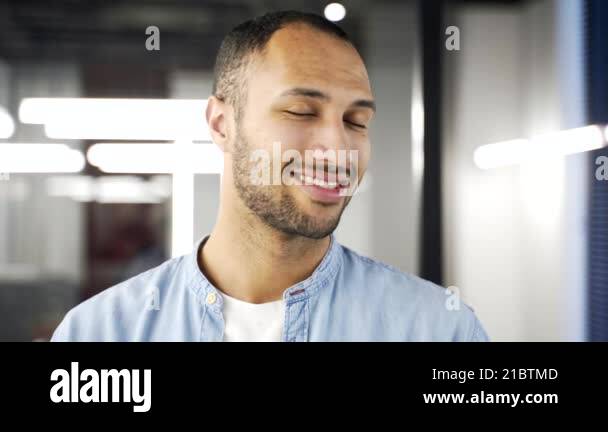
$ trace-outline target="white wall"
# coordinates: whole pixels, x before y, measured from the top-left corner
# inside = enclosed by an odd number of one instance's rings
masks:
[[[454,11],[449,20],[461,28],[461,51],[448,52],[445,80],[446,90],[444,177],[446,283],[461,288],[465,298],[476,310],[493,340],[549,340],[582,339],[584,284],[584,222],[582,156],[546,161],[541,164],[483,171],[473,166],[472,153],[479,145],[583,125],[584,121],[581,99],[582,87],[571,87],[581,63],[574,60],[583,45],[571,44],[569,49],[559,44],[563,39],[577,40],[573,20],[581,2],[541,0],[514,7],[496,7],[466,6]]]

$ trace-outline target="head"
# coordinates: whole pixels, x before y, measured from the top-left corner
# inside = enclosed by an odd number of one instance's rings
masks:
[[[259,219],[268,226],[284,234],[319,239],[333,232],[353,194],[336,193],[341,188],[330,183],[310,185],[303,175],[314,173],[308,169],[315,168],[316,180],[327,180],[336,166],[350,176],[350,186],[360,183],[367,166],[370,154],[369,127],[375,108],[367,71],[359,54],[344,32],[334,24],[320,16],[295,12],[275,12],[246,22],[233,29],[224,39],[216,59],[213,93],[209,100],[206,115],[212,137],[225,153],[224,182],[221,200],[232,200],[229,205]],[[260,169],[260,163],[269,162],[270,184],[252,182],[252,172]],[[347,151],[346,159],[327,160],[327,156],[339,154]],[[268,160],[257,158],[261,151],[270,156]],[[277,143],[283,153],[276,159]],[[349,156],[357,153],[356,160],[351,161]],[[276,181],[275,173],[279,174],[281,181]]]

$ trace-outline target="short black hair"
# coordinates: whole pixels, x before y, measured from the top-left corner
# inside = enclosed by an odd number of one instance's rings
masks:
[[[223,40],[215,60],[214,73],[214,78],[212,94],[221,100],[225,100],[239,108],[240,98],[244,96],[245,84],[245,79],[242,72],[249,61],[253,53],[263,51],[273,34],[289,24],[302,23],[310,26],[315,29],[334,36],[353,45],[352,42],[344,30],[334,23],[319,15],[315,14],[289,10],[269,13],[244,22],[232,29]]]

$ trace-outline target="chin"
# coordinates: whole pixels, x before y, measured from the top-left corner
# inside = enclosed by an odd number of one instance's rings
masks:
[[[311,235],[309,237],[320,239],[325,237],[333,233],[337,227],[340,219],[340,215],[333,215],[326,217],[321,217],[308,214],[308,231]]]
[[[322,203],[312,203],[307,205],[305,209],[300,208],[300,211],[306,215],[309,220],[314,221],[315,225],[320,226],[331,226],[335,221],[339,219],[342,212],[342,206],[337,204],[329,205]]]

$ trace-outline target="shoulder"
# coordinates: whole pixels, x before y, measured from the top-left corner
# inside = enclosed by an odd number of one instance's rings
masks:
[[[366,286],[360,285],[362,289],[368,290],[370,288],[380,291],[385,295],[395,295],[406,296],[408,300],[420,298],[435,301],[444,300],[445,296],[445,289],[431,282],[409,273],[404,272],[390,265],[374,259],[361,255],[354,251],[346,247],[342,246],[343,253],[344,267],[352,277],[360,281],[365,282]]]
[[[472,308],[461,299],[461,293],[457,288],[447,289],[412,274],[401,271],[388,264],[359,254],[343,246],[343,269],[341,277],[345,283],[340,285],[347,287],[355,302],[364,301],[367,307],[371,306],[375,308],[377,314],[393,322],[397,322],[409,331],[418,333],[413,339],[432,340],[456,340],[481,341],[489,339]]]
[[[53,334],[52,341],[111,341],[133,340],[138,327],[154,307],[155,303],[167,297],[172,286],[176,284],[176,279],[182,278],[187,275],[179,270],[186,256],[168,260],[158,266],[133,277],[103,291],[81,303],[69,311]]]

